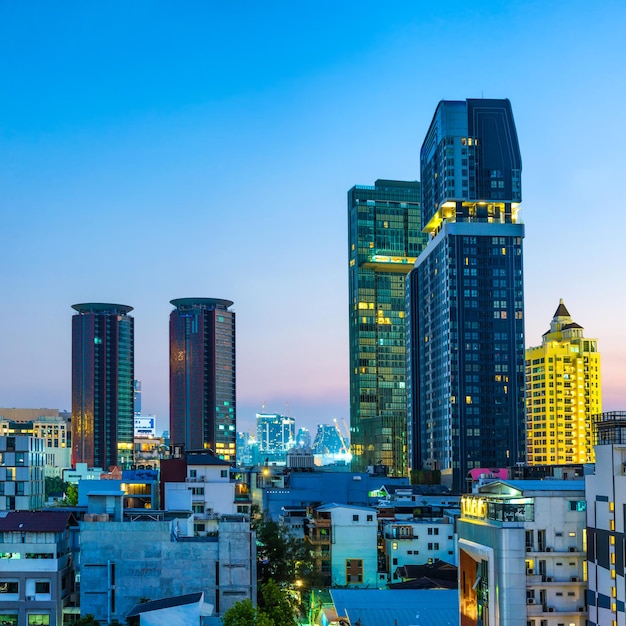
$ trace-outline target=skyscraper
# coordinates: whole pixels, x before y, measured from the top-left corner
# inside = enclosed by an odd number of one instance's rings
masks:
[[[235,358],[235,314],[230,308],[234,303],[228,300],[209,298],[183,298],[170,301],[175,308],[170,315],[170,445],[182,445],[187,450],[207,448],[212,449],[216,455],[225,460],[236,461],[236,381]]]
[[[429,236],[428,246],[419,257],[410,276],[407,294],[410,323],[409,403],[410,407],[409,432],[411,467],[441,470],[444,481],[457,491],[464,490],[468,470],[480,467],[507,467],[525,459],[523,287],[522,246],[524,227],[518,220],[518,205],[521,200],[521,157],[509,100],[471,100],[463,101],[440,101],[421,149],[422,206],[423,232]]]
[[[584,338],[583,327],[573,321],[564,303],[561,299],[548,329],[542,337],[541,346],[528,348],[526,352],[526,385],[527,459],[529,465],[558,465],[576,463],[592,463],[594,459],[592,431],[592,417],[602,412],[600,360],[596,339]]]
[[[257,441],[260,453],[286,453],[289,449],[295,445],[295,418],[278,414],[264,413],[256,413],[257,435]]]
[[[71,306],[77,312],[72,319],[72,465],[81,462],[108,470],[111,465],[122,466],[131,462],[133,441],[134,319],[127,314],[134,309],[130,306],[105,303],[86,303]]]
[[[377,179],[374,186],[355,185],[348,193],[349,249],[349,307],[350,417],[352,468],[361,472],[370,465],[386,465],[391,476],[405,476],[407,471],[407,402],[406,395],[405,278],[425,244],[426,238],[420,231],[420,183]]]

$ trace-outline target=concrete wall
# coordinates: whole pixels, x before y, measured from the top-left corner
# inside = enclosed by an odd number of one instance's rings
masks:
[[[208,541],[203,538],[174,538],[170,521],[136,522],[84,522],[80,524],[81,544],[81,614],[91,613],[101,620],[117,618],[123,623],[126,615],[143,598],[156,599],[203,591],[206,602],[215,606],[220,613],[238,600],[256,598],[256,542],[247,522],[235,523],[220,523],[218,540]],[[111,598],[110,581],[114,577],[114,610],[108,615]],[[217,586],[216,574],[219,570],[219,582]]]

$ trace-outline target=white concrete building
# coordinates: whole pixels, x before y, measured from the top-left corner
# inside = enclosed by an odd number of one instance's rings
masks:
[[[184,482],[166,482],[164,486],[165,510],[172,511],[193,511],[195,530],[199,536],[203,536],[216,530],[219,516],[241,513],[249,513],[249,506],[242,511],[237,501],[237,494],[240,484],[230,478],[231,464],[208,453],[206,454],[190,454],[187,458],[186,478]]]
[[[625,571],[626,527],[625,523],[626,507],[626,444],[622,443],[615,445],[609,444],[595,446],[595,473],[585,477],[587,504],[588,560],[588,594],[589,626],[623,626],[626,622],[626,582]],[[626,418],[622,423],[626,427]]]
[[[387,582],[398,582],[398,578],[394,574],[397,568],[407,565],[419,565],[439,560],[456,565],[456,546],[454,522],[451,518],[446,517],[430,520],[405,520],[385,523],[382,528],[382,532],[388,576]]]
[[[587,617],[585,593],[586,522],[584,480],[527,480],[495,481],[482,486],[474,494],[463,496],[461,517],[457,524],[461,626],[483,624],[509,626],[585,626]]]
[[[369,507],[361,507],[331,503],[317,508],[309,519],[305,529],[305,538],[315,552],[317,561],[323,573],[329,577],[330,586],[376,587],[378,583],[377,532],[376,510]]]

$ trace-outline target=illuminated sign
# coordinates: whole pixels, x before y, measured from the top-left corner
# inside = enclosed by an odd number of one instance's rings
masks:
[[[486,502],[483,498],[471,497],[463,497],[461,500],[461,508],[463,516],[471,517],[481,519],[487,519],[487,511]]]
[[[134,435],[139,437],[144,436],[156,436],[156,416],[135,416],[134,421]]]

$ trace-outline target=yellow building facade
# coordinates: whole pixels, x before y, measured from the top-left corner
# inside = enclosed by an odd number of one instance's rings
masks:
[[[591,416],[602,412],[600,355],[598,351],[597,340],[583,337],[583,327],[573,321],[562,299],[550,324],[550,329],[542,336],[542,345],[526,349],[526,407],[527,429],[527,464],[532,465],[586,463],[594,461],[591,431]]]

